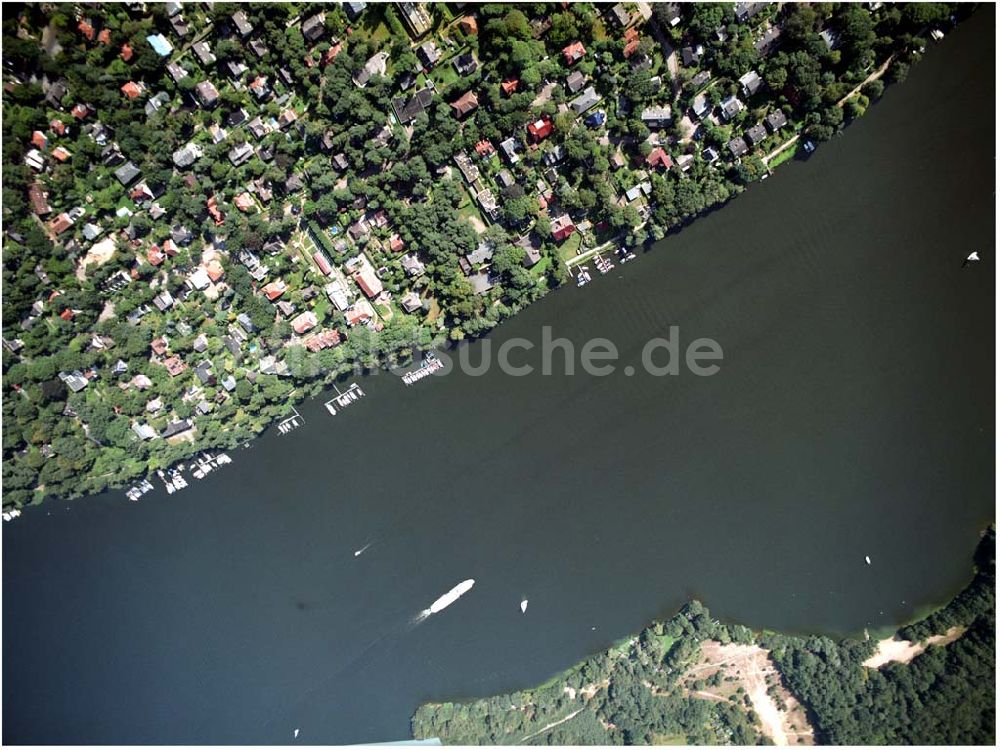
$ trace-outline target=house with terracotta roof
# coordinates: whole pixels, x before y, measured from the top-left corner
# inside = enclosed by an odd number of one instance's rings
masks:
[[[188,368],[187,364],[182,361],[179,356],[173,355],[162,362],[169,374],[172,378],[182,373]]]
[[[214,195],[207,200],[207,208],[209,213],[217,226],[222,226],[224,219],[223,215],[218,207],[216,198]]]
[[[478,99],[476,95],[473,91],[469,91],[450,105],[453,109],[457,117],[461,118],[478,108]]]
[[[476,143],[475,150],[478,155],[483,158],[487,158],[495,154],[495,149],[490,141],[485,139]]]
[[[158,356],[161,356],[167,352],[169,343],[165,336],[154,339],[151,343],[151,348],[154,354]]]
[[[585,47],[581,42],[577,41],[569,45],[562,50],[563,57],[567,65],[572,65],[576,63],[584,57],[586,53]]]
[[[161,250],[158,245],[154,244],[147,250],[147,261],[156,268],[164,262],[166,256]]]
[[[86,19],[79,21],[78,29],[88,41],[93,41],[95,37],[95,29]]]
[[[509,78],[501,82],[501,88],[506,96],[511,96],[518,89],[520,81],[516,78]]]
[[[318,268],[324,275],[329,276],[332,272],[332,268],[329,261],[322,251],[317,250],[312,257]]]
[[[47,195],[38,183],[33,183],[29,189],[29,199],[32,205],[33,210],[37,216],[41,216],[46,215],[52,211],[47,201]]]
[[[547,115],[538,120],[529,124],[527,128],[529,136],[536,143],[540,142],[550,135],[553,130],[553,125],[552,121]]]
[[[248,192],[244,192],[234,198],[233,202],[240,211],[247,212],[254,208],[255,206],[252,196]]]
[[[42,131],[37,130],[32,133],[31,143],[37,148],[44,150],[48,144],[48,139]]]
[[[478,34],[478,25],[475,17],[469,15],[462,18],[459,23],[460,28],[467,34],[472,35]]]
[[[57,235],[61,234],[73,226],[74,220],[65,212],[60,214],[48,224],[49,228]]]
[[[71,152],[64,147],[60,146],[55,149],[51,152],[52,157],[59,161],[64,163],[66,161],[72,156]]]
[[[673,163],[671,157],[660,147],[655,147],[646,158],[646,164],[651,167],[661,167],[669,170]]]
[[[287,289],[285,282],[281,279],[278,279],[269,283],[262,288],[262,291],[269,301],[274,301],[283,295]]]
[[[305,311],[291,321],[291,325],[294,331],[298,334],[303,334],[315,327],[318,322],[317,318],[314,312],[310,311]]]
[[[368,298],[372,299],[378,296],[383,290],[383,286],[371,264],[365,256],[361,255],[348,262],[347,266],[349,270],[352,270],[352,277],[357,285]]]
[[[143,89],[140,85],[133,81],[129,81],[121,87],[122,92],[130,99],[135,99],[142,95]]]
[[[551,220],[550,226],[552,238],[557,241],[563,241],[575,232],[575,226],[572,220],[568,214],[564,214]]]
[[[219,260],[214,258],[205,265],[205,270],[206,274],[212,283],[217,283],[224,275],[224,270]]]
[[[124,62],[129,62],[132,58],[134,53],[132,48],[129,43],[122,44],[120,55]]]
[[[111,35],[109,29],[104,29],[97,35],[97,41],[102,44],[107,45],[110,41]]]
[[[67,132],[67,127],[64,122],[58,119],[53,119],[50,123],[50,129],[58,135],[65,135]]]

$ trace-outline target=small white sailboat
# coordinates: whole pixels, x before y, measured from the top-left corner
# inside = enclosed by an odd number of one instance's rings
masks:
[[[865,560],[866,564],[870,566],[871,564],[871,559],[870,557],[866,555],[865,558]]]
[[[962,266],[963,268],[968,267],[971,263],[980,261],[978,251],[972,251],[963,262]]]
[[[368,548],[372,546],[371,543],[366,544],[366,545],[359,549],[354,552],[354,556],[357,557],[364,553]]]
[[[297,738],[299,735],[299,731],[301,731],[297,728],[295,728],[293,734],[293,738]]]
[[[524,612],[525,614],[528,604],[528,599],[523,599],[520,604],[520,608],[523,614]]]

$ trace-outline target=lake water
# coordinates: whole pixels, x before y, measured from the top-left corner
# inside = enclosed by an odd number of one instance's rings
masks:
[[[160,489],[131,504],[118,492],[72,502],[48,502],[3,527],[3,738],[5,743],[259,743],[282,742],[338,743],[403,739],[418,702],[529,687],[698,595],[717,616],[758,627],[846,634],[897,623],[951,597],[970,577],[972,549],[994,510],[994,12],[986,6],[938,46],[848,132],[644,256],[585,287],[559,290],[494,333],[492,344],[520,335],[538,343],[542,325],[576,342],[605,335],[633,365],[644,343],[678,324],[683,342],[712,336],[726,352],[721,371],[713,377],[587,376],[446,376],[405,387],[391,374],[367,378],[365,398],[332,418],[318,400],[300,407],[306,425],[283,436],[272,430],[217,473],[169,497]],[[414,616],[459,581],[473,577],[477,585],[456,604],[417,625]],[[984,262],[963,271],[960,261],[977,248]]]

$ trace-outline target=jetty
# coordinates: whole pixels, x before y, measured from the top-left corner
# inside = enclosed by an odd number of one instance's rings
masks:
[[[347,407],[364,397],[365,393],[357,383],[351,383],[346,390],[342,392],[337,386],[333,386],[337,395],[325,402],[324,405],[331,416],[336,416],[338,406],[342,409]]]
[[[434,373],[444,367],[444,364],[434,353],[430,352],[425,355],[423,363],[418,369],[405,373],[402,377],[404,384],[408,386],[413,384]]]
[[[280,434],[286,434],[299,427],[304,423],[304,419],[294,406],[292,408],[292,415],[279,422],[277,426]]]

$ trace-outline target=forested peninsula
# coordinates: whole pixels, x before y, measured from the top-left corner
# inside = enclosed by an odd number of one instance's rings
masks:
[[[995,739],[995,528],[991,526],[984,534],[974,555],[975,577],[947,606],[900,630],[892,639],[805,637],[753,631],[743,625],[720,623],[697,600],[689,603],[671,619],[653,624],[607,651],[594,655],[536,688],[465,703],[430,703],[420,707],[411,721],[415,738],[437,737],[447,744],[878,744],[992,745]]]

